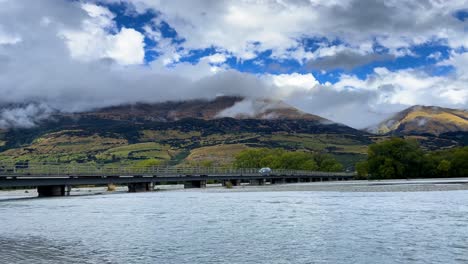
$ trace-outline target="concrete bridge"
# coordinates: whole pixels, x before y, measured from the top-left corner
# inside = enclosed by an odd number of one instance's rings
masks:
[[[354,173],[287,170],[274,170],[268,175],[259,173],[257,169],[216,168],[182,167],[177,166],[165,167],[106,166],[73,164],[47,164],[43,163],[13,164],[0,164],[0,187],[37,187],[39,196],[64,196],[69,195],[72,186],[85,185],[127,184],[129,192],[142,192],[154,190],[154,185],[173,183],[183,183],[185,188],[204,188],[208,182],[214,182],[236,186],[244,182],[254,185],[275,184],[304,182],[349,180],[354,177]]]

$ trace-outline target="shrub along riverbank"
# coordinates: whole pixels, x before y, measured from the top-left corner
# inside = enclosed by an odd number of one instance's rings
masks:
[[[463,147],[445,150],[426,152],[422,150],[417,141],[398,138],[391,138],[393,139],[370,145],[368,152],[368,160],[356,164],[356,169],[361,179],[390,179],[413,178],[459,177],[468,177],[468,147]]]

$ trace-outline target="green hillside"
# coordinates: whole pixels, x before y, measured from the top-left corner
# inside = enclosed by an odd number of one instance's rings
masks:
[[[179,164],[203,166],[209,165],[224,166],[231,166],[235,155],[244,149],[259,148],[279,148],[287,150],[300,150],[318,153],[329,153],[337,157],[346,167],[350,167],[366,153],[368,144],[372,142],[365,133],[337,124],[325,124],[304,120],[262,120],[225,118],[212,120],[187,119],[171,122],[136,122],[85,117],[80,119],[61,117],[31,129],[10,130],[4,133],[4,145],[0,147],[0,161],[7,161],[96,163],[101,164],[135,164],[143,160],[152,159],[160,160],[161,164],[175,165]]]
[[[0,130],[0,162],[56,162],[93,163],[102,166],[143,164],[146,160],[152,164],[203,166],[232,166],[235,156],[243,150],[264,148],[306,152],[331,155],[342,164],[345,169],[352,169],[357,162],[366,158],[367,148],[372,143],[382,141],[393,135],[374,135],[332,122],[321,117],[305,113],[279,101],[265,100],[253,100],[257,112],[239,114],[235,118],[219,116],[227,110],[231,109],[245,99],[238,97],[219,97],[213,100],[197,100],[182,102],[169,102],[154,104],[141,104],[117,106],[88,112],[71,114],[57,113],[33,128],[23,129]],[[452,129],[447,132],[440,129],[438,135],[427,133],[404,133],[403,129],[400,136],[415,139],[420,142],[422,148],[430,150],[445,149],[466,145],[468,141],[468,133],[463,130]],[[400,128],[408,127],[407,122],[423,110],[437,120],[441,120],[441,109],[415,107],[405,112],[400,116],[409,117],[401,119]],[[459,118],[467,118],[454,110],[449,112]],[[436,124],[429,120],[427,124]]]

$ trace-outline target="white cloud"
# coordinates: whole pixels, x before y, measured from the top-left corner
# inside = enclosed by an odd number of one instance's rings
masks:
[[[273,109],[278,110],[276,109],[286,108],[290,107],[282,102],[278,101],[261,99],[249,98],[245,98],[244,100],[237,102],[231,107],[224,110],[217,114],[217,117],[248,118],[262,117],[263,118],[275,118],[274,113],[268,113],[268,110]]]
[[[77,2],[45,0],[41,1],[9,0],[0,3],[0,22],[3,30],[0,38],[5,35],[20,38],[16,45],[0,45],[0,100],[1,104],[39,102],[50,108],[70,112],[123,103],[210,98],[220,94],[282,99],[306,111],[356,127],[363,127],[381,120],[388,114],[413,104],[421,104],[467,108],[468,53],[452,52],[448,59],[438,62],[438,66],[452,66],[455,72],[444,76],[432,76],[421,69],[391,70],[387,68],[377,68],[367,76],[342,75],[336,84],[327,83],[321,86],[312,73],[264,74],[249,74],[230,69],[225,62],[228,57],[237,55],[244,59],[256,57],[258,52],[265,49],[273,49],[273,57],[282,58],[293,57],[304,62],[351,53],[357,55],[361,61],[373,54],[371,36],[385,34],[385,45],[403,53],[406,46],[432,39],[434,35],[449,38],[448,43],[460,36],[460,21],[451,18],[451,12],[467,1],[451,1],[442,6],[440,1],[427,1],[427,14],[419,2],[386,1],[392,13],[376,1],[287,1],[185,1],[139,2],[138,12],[151,5],[161,11],[163,17],[187,41],[180,44],[163,37],[157,27],[145,27],[144,32],[147,37],[151,36],[157,43],[156,51],[162,55],[147,65],[141,65],[144,56],[143,35],[133,28],[116,28],[113,14],[106,8],[93,4],[85,5],[84,10]],[[305,35],[333,38],[340,35],[346,43],[329,46],[328,42],[314,52],[306,50],[299,41]],[[193,48],[215,47],[217,53],[201,59],[196,63],[183,61]],[[16,110],[5,114],[3,120],[24,120],[23,124],[32,125],[28,121],[39,112]],[[372,4],[379,20],[364,10],[362,16],[355,16],[358,9]],[[258,59],[258,64],[269,62]],[[460,46],[467,43],[458,41]]]
[[[70,51],[72,57],[79,60],[88,61],[110,58],[123,65],[140,64],[144,62],[144,36],[139,32],[130,28],[122,28],[115,35],[111,32],[117,30],[113,20],[115,16],[107,8],[92,4],[83,4],[82,8],[88,13],[89,17],[82,22],[82,28],[79,30],[64,30],[60,33],[65,39]]]
[[[0,45],[13,44],[14,44],[18,43],[22,41],[22,38],[19,36],[15,34],[7,33],[2,27],[0,23]]]
[[[112,20],[115,16],[110,10],[104,7],[98,5],[87,3],[83,3],[81,6],[83,10],[87,12],[89,16],[95,19],[94,23],[98,24],[102,27],[113,27],[114,25],[113,26]]]
[[[132,2],[141,11],[151,8],[161,13],[160,19],[168,22],[186,41],[183,46],[188,49],[201,49],[212,46],[221,48],[244,60],[255,58],[258,52],[271,49],[274,57],[282,57],[291,53],[291,49],[299,50],[294,55],[298,60],[307,59],[308,52],[301,52],[301,39],[305,37],[325,37],[331,40],[339,39],[348,45],[362,51],[372,51],[372,43],[375,41],[389,49],[391,55],[397,56],[412,55],[408,47],[437,40],[445,40],[452,48],[466,46],[467,41],[465,31],[466,24],[454,17],[454,12],[467,7],[467,0],[441,1],[434,0],[422,1],[347,0],[339,1],[320,0],[308,1],[287,0],[277,1],[272,0],[262,1],[238,0],[200,1],[182,0],[170,1],[137,0]]]
[[[316,85],[312,89],[304,84],[300,85],[301,89],[296,89],[284,99],[289,103],[298,107],[304,111],[316,114],[335,121],[359,128],[363,128],[378,123],[393,113],[414,105],[430,105],[466,109],[468,108],[468,89],[466,85],[468,81],[468,53],[453,53],[449,59],[438,64],[442,66],[453,66],[456,70],[455,74],[444,76],[432,76],[420,69],[411,69],[392,71],[386,68],[375,68],[373,73],[362,79],[352,75],[342,75],[336,84]]]
[[[419,70],[401,70],[392,72],[385,68],[376,68],[373,75],[368,76],[366,80],[361,80],[354,76],[343,76],[341,80],[333,86],[342,90],[351,88],[362,90],[377,91],[380,95],[376,104],[401,104],[410,106],[419,104],[428,105],[440,105],[444,106],[463,105],[468,103],[468,92],[462,80],[457,78],[450,78],[439,76],[431,76],[426,73]],[[457,93],[457,97],[451,96]]]
[[[215,64],[219,64],[223,63],[227,60],[227,56],[225,54],[219,53],[215,53],[217,54],[210,55],[203,58],[203,59],[207,59],[210,63]]]
[[[426,57],[429,59],[433,59],[437,61],[442,57],[442,53],[438,51],[433,53],[432,53]]]
[[[139,32],[133,29],[122,28],[120,32],[110,38],[114,44],[109,47],[106,53],[107,56],[114,59],[122,64],[139,64],[143,63],[145,54],[144,47],[144,36]]]
[[[313,89],[315,86],[319,84],[318,82],[312,74],[307,74],[293,73],[291,74],[285,74],[273,75],[271,74],[265,75],[264,79],[271,82],[274,85],[278,87],[281,92],[281,95],[286,96],[293,93],[297,91],[305,91]]]
[[[49,115],[54,111],[50,107],[45,104],[27,104],[29,105],[12,107],[0,109],[0,128],[9,128],[13,127],[20,128],[28,128],[33,127],[40,121],[49,117]]]
[[[145,25],[143,28],[144,32],[145,30],[145,35],[151,39],[158,42],[162,39],[162,35],[160,31],[154,29],[149,25]]]
[[[453,52],[452,51],[449,58],[445,60],[438,63],[438,65],[443,66],[452,66],[455,68],[458,78],[465,80],[468,80],[468,52],[461,53]]]

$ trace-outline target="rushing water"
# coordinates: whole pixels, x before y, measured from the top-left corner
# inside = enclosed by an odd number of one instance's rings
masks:
[[[468,191],[363,193],[355,192],[235,192],[175,191],[162,192],[40,199],[13,200],[0,202],[0,263],[251,263],[468,263]]]

